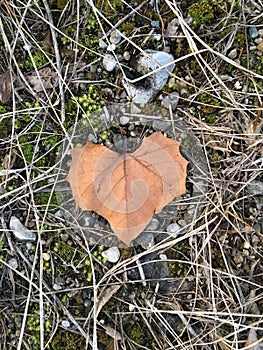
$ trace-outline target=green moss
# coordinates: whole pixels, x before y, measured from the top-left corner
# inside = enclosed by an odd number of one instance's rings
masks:
[[[6,106],[5,106],[1,104],[0,105],[0,114],[3,114],[7,112],[7,110]]]
[[[199,106],[200,108],[206,116],[208,122],[212,124],[216,122],[218,118],[217,114],[218,114],[219,107],[221,107],[224,105],[222,101],[222,100],[204,92],[198,96],[197,101],[200,102]]]
[[[191,6],[188,12],[188,17],[192,17],[193,19],[193,27],[197,27],[203,24],[208,24],[214,19],[213,6],[213,2],[205,0],[204,0],[197,2]]]
[[[131,340],[140,345],[143,345],[144,343],[145,337],[145,333],[142,329],[139,323],[135,323],[131,322],[131,323],[125,326],[125,331]]]
[[[73,349],[78,350],[82,350],[86,348],[86,342],[84,337],[82,337],[78,334],[58,330],[56,334],[54,336],[51,342],[51,349],[54,350],[71,350]]]
[[[71,100],[71,104],[68,106],[71,110],[71,114],[73,109],[75,109],[75,113],[77,113],[76,109],[78,109],[78,104],[82,107],[85,112],[86,115],[89,116],[95,111],[99,111],[101,110],[103,105],[103,101],[100,97],[94,85],[90,84],[88,87],[87,92],[80,96],[73,97]]]
[[[24,63],[27,68],[34,68],[34,63],[36,67],[39,68],[43,66],[48,63],[48,60],[44,52],[40,51],[41,50],[32,49],[31,52],[32,57],[28,57],[25,61]],[[33,63],[32,61],[33,59]]]

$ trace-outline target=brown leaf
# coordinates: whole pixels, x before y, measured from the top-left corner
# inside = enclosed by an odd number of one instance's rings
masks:
[[[53,89],[54,86],[56,82],[57,74],[57,73],[51,70],[50,67],[44,67],[38,71],[39,76],[35,73],[27,76],[26,78],[27,80],[32,86],[35,92],[39,92],[43,91],[47,89]]]
[[[8,70],[0,76],[0,102],[4,104],[8,102],[11,96],[12,90],[12,81],[13,83],[16,79],[16,77],[12,74],[10,70]]]
[[[186,171],[188,161],[180,155],[179,143],[163,136],[161,132],[155,132],[151,136],[144,138],[142,144],[135,152],[119,154],[101,145],[90,143],[81,148],[71,149],[72,161],[68,176],[76,206],[84,210],[93,210],[106,219],[117,236],[124,242],[128,244],[141,233],[150,221],[154,213],[160,213],[162,208],[176,197],[185,193]]]

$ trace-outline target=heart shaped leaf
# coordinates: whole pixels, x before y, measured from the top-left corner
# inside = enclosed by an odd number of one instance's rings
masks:
[[[115,234],[124,242],[128,244],[142,232],[148,224],[155,213],[159,213],[164,207],[176,197],[186,192],[186,170],[188,162],[180,153],[178,142],[163,136],[161,132],[155,132],[150,136],[144,138],[140,147],[132,153],[125,153],[119,154],[102,145],[90,143],[81,148],[75,148],[71,150],[72,162],[67,179],[70,183],[73,195],[77,206],[84,210],[91,210],[96,212],[107,220]]]

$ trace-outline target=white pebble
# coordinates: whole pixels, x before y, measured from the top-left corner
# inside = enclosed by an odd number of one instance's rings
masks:
[[[123,116],[121,117],[120,118],[120,123],[121,125],[125,125],[129,123],[130,119],[128,117],[124,116]]]
[[[112,263],[115,263],[119,260],[120,256],[120,251],[118,247],[116,246],[112,247],[110,247],[110,248],[102,252],[102,255],[105,259],[106,257],[108,261]]]
[[[125,51],[123,54],[123,59],[127,61],[129,61],[131,57],[131,55],[129,51]]]
[[[16,258],[12,258],[8,260],[8,263],[11,268],[16,269],[18,268],[18,262]]]
[[[169,233],[175,238],[177,237],[179,233],[181,228],[180,227],[177,223],[174,223],[170,224],[167,228],[167,232]]]
[[[56,283],[54,283],[53,288],[55,291],[61,290],[62,289],[61,285],[60,285]]]
[[[114,56],[110,54],[106,54],[103,59],[103,65],[105,69],[109,72],[113,71],[117,64],[117,63]]]
[[[20,240],[21,241],[35,241],[36,239],[36,235],[23,225],[17,217],[13,216],[11,216],[10,223],[10,228],[12,231],[16,239]]]
[[[116,45],[114,44],[109,44],[107,47],[107,51],[111,51],[109,52],[115,51],[116,47]]]
[[[67,328],[71,327],[70,326],[70,322],[67,320],[63,320],[61,323],[62,327]]]
[[[229,58],[231,59],[235,59],[237,57],[238,53],[236,48],[232,50],[231,50],[228,55]]]
[[[115,30],[111,33],[110,37],[110,41],[111,43],[116,45],[120,43],[122,37],[121,36],[120,32],[117,30]]]
[[[99,39],[99,47],[103,49],[104,49],[108,46],[106,42],[102,39]]]
[[[243,247],[245,249],[249,249],[250,247],[250,243],[247,241],[245,241]]]
[[[46,253],[43,253],[42,257],[43,255],[43,260],[48,261],[50,260],[50,254]]]

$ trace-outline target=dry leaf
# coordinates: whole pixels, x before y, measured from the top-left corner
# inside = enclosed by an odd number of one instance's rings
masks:
[[[180,153],[178,142],[163,136],[161,132],[155,132],[151,136],[144,138],[142,144],[135,152],[119,154],[101,145],[90,143],[81,148],[71,149],[72,161],[68,176],[76,206],[82,209],[95,211],[109,222],[113,231],[122,241],[128,244],[141,233],[150,221],[154,214],[161,212],[162,208],[178,196],[186,193],[186,170],[188,162]]]
[[[43,91],[47,89],[53,89],[54,86],[56,82],[57,77],[57,73],[53,71],[48,67],[47,67],[40,69],[38,72],[39,76],[35,73],[27,76],[27,80],[32,86],[35,92],[39,92]]]
[[[13,83],[16,79],[16,77],[12,74],[10,70],[8,70],[0,76],[0,102],[4,104],[8,102],[11,96],[12,90],[12,81]]]
[[[105,325],[101,324],[99,325],[103,328],[104,328],[106,334],[110,336],[112,338],[117,341],[122,339],[122,337],[120,333],[110,326]]]

